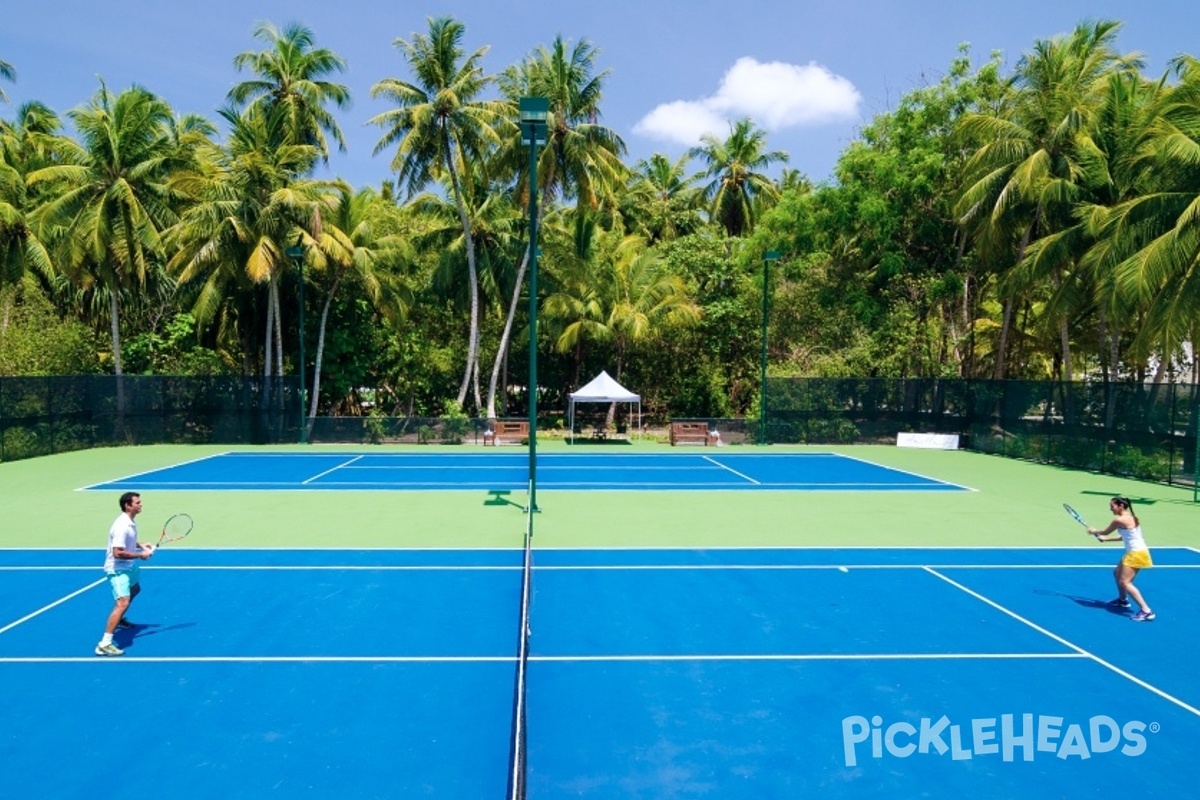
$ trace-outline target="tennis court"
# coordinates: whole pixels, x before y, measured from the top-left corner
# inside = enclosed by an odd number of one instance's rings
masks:
[[[0,466],[0,489],[15,502],[0,541],[0,699],[14,720],[3,740],[12,791],[50,797],[95,796],[131,752],[137,764],[120,770],[120,793],[180,797],[506,797],[513,783],[515,696],[523,683],[525,787],[529,798],[1076,797],[1138,780],[1140,797],[1186,797],[1200,776],[1191,750],[1200,737],[1200,700],[1186,658],[1200,630],[1190,608],[1200,583],[1196,506],[1182,490],[960,452],[924,452],[885,447],[826,450],[565,451],[548,447],[538,464],[562,462],[588,490],[542,481],[531,554],[528,652],[521,677],[525,491],[489,481],[459,487],[438,472],[480,476],[479,457],[524,486],[526,453],[365,448],[349,452],[157,447],[82,452]],[[91,655],[112,600],[102,575],[103,537],[125,486],[145,493],[140,525],[152,541],[169,515],[186,510],[197,522],[189,539],[162,549],[144,568],[144,591],[129,614],[139,627],[117,633],[121,659]],[[1138,581],[1159,618],[1141,626],[1107,608],[1117,550],[1096,544],[1061,508],[1066,501],[1096,523],[1112,493],[1132,496],[1145,523],[1157,566]],[[824,483],[807,489],[704,491],[704,456],[725,460],[760,483]],[[686,462],[688,489],[610,488],[598,482],[630,470],[627,459],[666,471]],[[339,467],[341,491],[306,491],[330,457],[382,465],[369,481]],[[950,489],[895,490],[880,474]]]
[[[85,487],[91,490],[157,489],[196,490],[250,489],[255,490],[524,490],[529,480],[529,458],[524,452],[494,453],[417,454],[243,452],[222,454]],[[959,491],[964,488],[836,453],[764,454],[722,452],[717,454],[545,454],[538,462],[538,486],[543,489],[656,491],[691,490]]]
[[[1154,590],[1159,606],[1180,609],[1155,625],[1133,625],[1104,606],[1109,554],[1097,548],[995,549],[675,549],[535,550],[527,688],[527,788],[529,797],[962,797],[990,785],[1036,797],[1075,797],[1139,775],[1155,776],[1141,796],[1188,796],[1200,774],[1191,749],[1200,736],[1200,695],[1183,654],[1200,635],[1200,623],[1186,611],[1196,591],[1200,554],[1189,548],[1159,548]],[[503,797],[508,779],[522,575],[520,550],[164,550],[145,569],[146,594],[130,616],[143,625],[117,635],[126,657],[100,660],[89,654],[109,590],[97,577],[95,549],[2,551],[3,607],[18,616],[0,628],[1,701],[21,726],[6,742],[6,755],[40,797],[86,796],[120,761],[122,795],[220,796]]]

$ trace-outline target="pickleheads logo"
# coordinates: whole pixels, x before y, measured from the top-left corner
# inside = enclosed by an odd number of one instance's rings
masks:
[[[1157,733],[1160,725],[1133,720],[1121,724],[1107,715],[1092,716],[1085,721],[1069,722],[1064,717],[1028,714],[1004,714],[999,717],[972,719],[962,724],[953,723],[945,714],[936,720],[928,717],[913,722],[899,721],[885,725],[882,716],[850,716],[842,719],[842,735],[846,766],[856,766],[869,750],[870,758],[881,759],[886,755],[904,759],[915,754],[948,756],[953,760],[969,760],[976,757],[998,756],[1008,763],[1015,760],[1033,761],[1038,753],[1052,754],[1059,759],[1079,758],[1084,761],[1098,754],[1116,753],[1130,757],[1142,756],[1147,746],[1146,732]]]

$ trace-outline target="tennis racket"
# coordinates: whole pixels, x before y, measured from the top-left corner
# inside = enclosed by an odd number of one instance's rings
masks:
[[[1091,533],[1090,527],[1084,520],[1080,514],[1068,504],[1064,503],[1063,506],[1067,513],[1077,522]],[[1098,538],[1099,534],[1093,534],[1092,535]]]
[[[165,543],[180,541],[184,538],[191,532],[193,525],[192,517],[185,513],[172,515],[165,523],[159,540],[157,546],[161,546]]]

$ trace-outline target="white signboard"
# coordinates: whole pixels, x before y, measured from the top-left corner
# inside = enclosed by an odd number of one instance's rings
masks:
[[[922,433],[900,432],[897,438],[897,446],[922,448],[956,450],[959,446],[959,434],[942,434]]]

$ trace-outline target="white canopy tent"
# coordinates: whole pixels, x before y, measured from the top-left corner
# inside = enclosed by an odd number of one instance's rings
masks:
[[[637,429],[641,430],[641,412],[640,395],[626,389],[603,370],[598,376],[577,391],[570,394],[569,411],[568,415],[570,439],[573,443],[575,427],[575,405],[582,402],[597,403],[628,403],[631,418],[636,404],[637,418]]]

